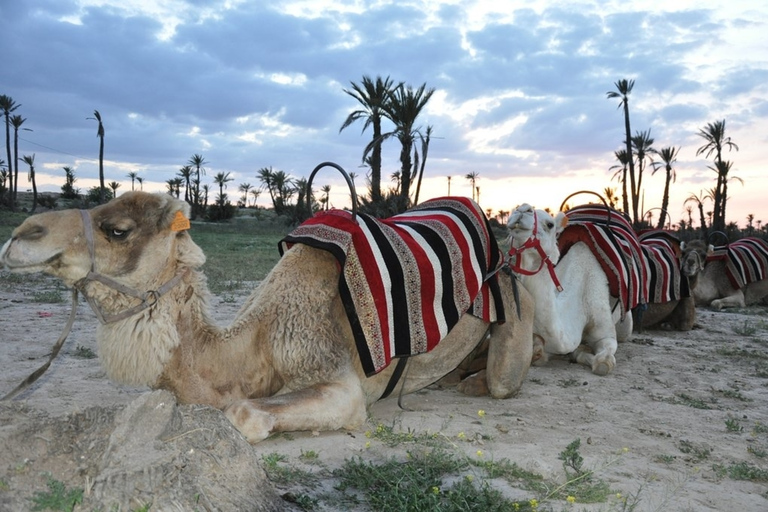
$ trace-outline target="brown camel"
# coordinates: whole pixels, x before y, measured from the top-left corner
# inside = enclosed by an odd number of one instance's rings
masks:
[[[13,272],[45,272],[82,291],[102,320],[96,331],[100,358],[111,380],[173,391],[180,402],[209,404],[221,409],[250,442],[255,443],[276,432],[356,429],[365,421],[367,406],[381,398],[397,365],[391,364],[373,376],[365,376],[338,289],[340,275],[337,260],[328,252],[301,244],[293,245],[250,296],[231,325],[222,329],[210,317],[206,279],[200,268],[206,257],[187,232],[189,205],[167,195],[129,191],[113,201],[87,211],[70,210],[38,214],[25,220],[0,251],[0,261]],[[510,279],[502,276],[500,282],[507,322],[493,325],[467,313],[431,352],[409,357],[404,374],[393,389],[393,395],[414,392],[440,379],[466,358],[491,329],[486,383],[493,398],[512,397],[520,388],[531,362],[533,301],[521,288],[519,321]]]

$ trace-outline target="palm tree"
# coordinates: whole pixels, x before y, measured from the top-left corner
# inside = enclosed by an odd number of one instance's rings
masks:
[[[276,194],[273,188],[274,176],[274,172],[271,167],[265,167],[258,170],[257,172],[257,176],[262,183],[262,187],[266,188],[270,195],[271,201],[275,210],[277,210]]]
[[[611,187],[605,187],[604,190],[605,199],[608,204],[608,206],[615,209],[616,205],[616,200],[615,189]]]
[[[472,193],[472,199],[475,200],[476,181],[479,179],[479,173],[474,171],[465,175],[465,178],[470,181],[471,185]]]
[[[709,166],[707,167],[717,173],[717,177],[720,188],[719,193],[716,188],[713,192],[713,200],[715,203],[719,197],[720,205],[719,213],[720,217],[720,225],[724,227],[726,215],[726,206],[728,198],[727,192],[728,184],[731,180],[739,181],[743,186],[743,180],[736,176],[728,176],[731,170],[734,162],[720,160],[715,163],[715,166]],[[713,224],[717,226],[717,218],[716,216]]]
[[[325,205],[325,208],[326,212],[329,208],[329,194],[331,189],[331,185],[324,185],[324,186],[320,188],[324,195],[321,199],[321,203]]]
[[[447,176],[448,188],[447,192],[447,196],[450,196],[451,194],[451,176]]]
[[[698,135],[705,139],[706,143],[697,149],[696,156],[706,152],[706,158],[709,158],[715,152],[714,164],[718,173],[716,185],[714,193],[714,210],[713,229],[722,231],[725,226],[725,213],[724,215],[726,196],[724,189],[726,186],[723,180],[728,178],[720,175],[718,163],[722,161],[722,150],[727,147],[729,151],[735,148],[738,152],[738,147],[730,138],[725,136],[725,120],[707,124],[707,126],[699,131]]]
[[[243,193],[241,200],[243,207],[247,207],[247,201],[248,193],[252,186],[250,183],[241,183],[238,188],[239,191]]]
[[[14,159],[16,162],[14,174],[13,200],[15,204],[17,198],[18,186],[18,133],[20,126],[27,120],[19,115],[15,115],[10,118],[12,126],[14,127]],[[23,130],[32,131],[27,129]]]
[[[36,209],[37,203],[37,197],[38,195],[36,185],[34,163],[35,158],[35,154],[30,155],[32,156],[26,155],[23,156],[23,160],[29,167],[28,181],[32,182],[33,194],[33,204],[30,213],[34,214]]]
[[[704,193],[702,190],[699,195],[692,193],[685,199],[684,204],[688,204],[690,202],[695,202],[699,211],[700,217],[701,234],[703,239],[707,239],[707,226],[703,203],[708,197]]]
[[[250,193],[252,197],[252,206],[255,207],[258,199],[262,190],[255,188],[250,191]]]
[[[620,98],[619,108],[623,107],[625,126],[625,154],[627,157],[627,162],[630,180],[630,187],[632,191],[636,190],[635,181],[635,170],[632,155],[632,148],[629,109],[629,97],[634,86],[634,80],[622,79],[614,83],[617,91],[610,91],[606,93],[608,99]],[[625,200],[625,212],[628,216],[630,213],[628,209],[629,206]],[[634,215],[633,219],[637,219],[638,212],[635,206],[633,210]],[[626,184],[626,174],[624,174],[624,181]]]
[[[655,140],[650,137],[650,130],[646,131],[636,132],[636,135],[632,137],[631,141],[634,149],[634,155],[637,160],[636,181],[636,186],[631,191],[633,214],[633,220],[636,226],[639,226],[639,221],[643,220],[638,215],[641,204],[642,179],[647,160],[649,164],[653,165],[653,155],[655,151],[652,146]]]
[[[215,175],[214,179],[214,183],[218,185],[220,190],[219,196],[217,202],[220,206],[224,206],[227,202],[225,193],[224,195],[224,190],[226,187],[226,183],[233,181],[233,178],[230,177],[230,172],[220,172]]]
[[[3,205],[5,195],[7,190],[6,185],[8,178],[8,172],[4,160],[0,159],[0,205]]]
[[[652,176],[662,165],[665,170],[665,186],[663,195],[661,208],[662,212],[657,229],[662,229],[664,221],[664,214],[668,212],[670,182],[676,181],[676,174],[673,166],[679,152],[679,148],[675,147],[666,147],[656,152],[662,160],[662,162],[652,164],[653,167]]]
[[[288,203],[293,195],[297,191],[294,187],[294,180],[287,174],[284,171],[281,170],[272,172],[272,183],[275,194],[275,213],[280,214],[284,213],[285,207]]]
[[[65,173],[65,184],[61,187],[62,193],[62,197],[68,199],[75,199],[78,194],[78,190],[74,186],[76,179],[74,173],[74,169],[68,166],[64,166],[63,169]]]
[[[18,176],[18,162],[16,162],[16,178],[13,177],[14,163],[11,152],[10,133],[10,128],[11,124],[9,115],[22,105],[16,103],[10,96],[4,95],[0,95],[0,110],[2,110],[5,119],[6,137],[6,149],[8,162],[9,190],[11,191],[10,202],[10,207],[12,211],[15,210],[15,199],[13,193],[18,188],[15,184]]]
[[[188,203],[190,203],[192,198],[191,188],[192,168],[190,165],[185,165],[180,168],[178,172],[178,176],[184,181],[185,187],[185,193],[184,200]]]
[[[421,185],[425,168],[433,126],[428,125],[424,135],[419,134],[421,142],[421,161],[418,167],[419,168],[417,184],[414,204],[418,204]],[[414,150],[414,156],[416,160],[418,157],[418,153]]]
[[[140,185],[140,190],[143,190],[143,183],[144,179],[141,177],[139,175],[136,179]]]
[[[134,171],[132,171],[127,174],[127,177],[132,180],[131,181],[131,190],[133,191],[136,178],[138,177],[138,173]]]
[[[388,102],[393,89],[393,81],[388,77],[384,78],[377,76],[375,83],[369,76],[363,76],[361,83],[357,84],[351,82],[352,90],[344,89],[344,92],[351,96],[361,104],[362,109],[356,110],[350,113],[340,128],[339,132],[358,120],[364,120],[362,131],[371,126],[373,130],[371,156],[369,161],[371,170],[370,187],[371,201],[375,203],[382,201],[381,186],[381,149],[382,137],[381,122],[384,115],[384,105]],[[366,160],[367,150],[362,157]]]
[[[612,178],[618,178],[622,185],[622,195],[623,211],[628,217],[630,214],[627,184],[627,175],[630,159],[626,150],[622,149],[614,152],[615,157],[619,161],[619,165],[610,166],[609,170],[618,169],[612,177]]]
[[[99,151],[99,173],[100,185],[99,204],[103,204],[105,201],[105,194],[104,171],[103,163],[104,155],[104,144],[105,132],[101,116],[98,110],[94,110],[94,118],[85,118],[96,120],[98,123],[97,136],[100,140]]]
[[[198,154],[194,154],[188,161],[188,165],[192,166],[195,170],[195,178],[193,186],[193,190],[191,195],[192,203],[192,221],[196,218],[198,211],[201,207],[200,188],[201,182],[200,178],[201,174],[205,175],[205,169],[204,167],[207,163],[202,155]]]
[[[399,85],[390,95],[390,100],[383,105],[385,116],[396,126],[392,132],[382,134],[381,139],[385,140],[390,137],[396,137],[401,143],[400,161],[401,167],[400,203],[397,208],[402,211],[408,207],[410,202],[410,186],[415,173],[412,167],[411,152],[416,135],[422,135],[416,125],[416,121],[434,92],[434,88],[426,89],[426,83],[414,90],[411,86]],[[372,149],[372,144],[368,145],[365,155]]]
[[[117,190],[121,185],[120,183],[115,181],[111,181],[108,185],[108,186],[112,191],[113,198],[117,198]]]

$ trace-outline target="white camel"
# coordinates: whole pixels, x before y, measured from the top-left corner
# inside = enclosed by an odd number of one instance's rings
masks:
[[[608,280],[600,264],[588,246],[581,242],[574,244],[561,260],[557,239],[569,221],[562,211],[553,217],[545,211],[523,204],[511,212],[507,226],[510,233],[509,240],[514,261],[513,270],[517,270],[523,285],[535,300],[534,335],[538,342],[533,356],[544,363],[550,355],[572,354],[578,362],[589,366],[596,375],[607,375],[615,366],[615,353],[617,349],[617,335],[623,341],[629,337],[632,329],[631,314],[624,315],[617,298],[611,297]]]
[[[232,324],[224,329],[214,324],[209,315],[209,294],[201,267],[206,258],[185,228],[188,204],[166,195],[129,192],[110,202],[87,211],[70,210],[38,214],[23,221],[0,251],[0,261],[13,272],[45,272],[84,292],[104,322],[97,327],[99,356],[111,380],[171,390],[181,402],[209,404],[223,410],[231,422],[253,444],[280,431],[314,431],[358,428],[366,419],[367,406],[383,396],[396,365],[390,365],[369,378],[364,373],[339,292],[340,271],[336,259],[328,252],[297,243],[287,252],[242,307]],[[433,351],[410,357],[404,375],[392,390],[393,394],[410,393],[431,384],[456,367],[491,329],[487,381],[492,397],[511,397],[520,389],[531,361],[533,302],[526,292],[521,294],[521,321],[517,316],[510,279],[500,279],[507,323],[490,325],[466,313]]]

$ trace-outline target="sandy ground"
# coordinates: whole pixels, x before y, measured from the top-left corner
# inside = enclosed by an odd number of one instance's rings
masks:
[[[737,312],[698,311],[697,328],[687,333],[652,331],[635,335],[634,341],[620,344],[615,371],[607,377],[593,376],[587,368],[558,359],[543,367],[533,367],[519,396],[508,400],[466,397],[451,389],[431,388],[403,398],[404,411],[393,398],[373,405],[366,428],[351,432],[297,433],[270,438],[250,449],[257,460],[272,453],[283,454],[290,465],[302,466],[302,453],[317,453],[316,465],[326,470],[340,467],[346,459],[358,456],[366,458],[403,454],[404,448],[392,451],[364,434],[382,424],[398,431],[439,432],[455,442],[456,449],[471,458],[506,459],[552,480],[562,479],[563,471],[558,455],[572,441],[580,438],[585,465],[625,496],[641,493],[637,510],[768,511],[768,307],[755,307]],[[94,434],[85,448],[80,437],[75,448],[58,445],[72,442],[63,429],[36,430],[34,422],[70,424],[86,410],[117,411],[149,392],[108,382],[97,358],[76,357],[84,349],[95,350],[95,315],[81,302],[78,319],[61,354],[42,378],[12,403],[0,403],[0,510],[25,510],[35,492],[46,491],[46,473],[70,486],[86,487],[96,476],[87,456],[105,442],[110,430],[97,429],[93,420],[85,426]],[[43,303],[34,301],[34,292],[57,289],[54,281],[41,278],[30,281],[0,272],[0,395],[5,394],[45,361],[69,314],[68,291],[61,291],[64,303]],[[227,294],[215,298],[215,316],[223,324],[234,315],[245,296]],[[542,504],[552,510],[622,510],[612,497],[608,502],[583,507],[562,502]],[[762,477],[749,480],[733,479],[729,467],[754,468]],[[490,482],[516,500],[532,495],[506,482]],[[186,409],[183,417],[195,417],[196,409]],[[227,509],[213,504],[198,509]],[[204,411],[222,421],[218,411]]]

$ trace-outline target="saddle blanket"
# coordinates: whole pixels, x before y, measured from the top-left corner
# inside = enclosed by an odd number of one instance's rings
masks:
[[[319,213],[299,226],[278,244],[281,255],[294,244],[299,243],[330,251],[336,258],[341,268],[339,290],[354,336],[364,371],[370,376],[384,369],[393,358],[423,353],[433,349],[449,332],[464,313],[470,313],[488,322],[504,322],[504,311],[496,274],[503,264],[503,257],[480,206],[470,199],[451,197],[427,201],[402,214],[381,220],[358,212],[356,219],[348,211],[332,210]]]
[[[768,275],[768,243],[760,238],[748,237],[723,246],[715,247],[712,253],[706,260],[725,260],[726,273],[733,287],[737,289],[741,289],[748,284],[766,279]]]
[[[647,302],[643,285],[645,278],[645,268],[639,241],[631,225],[620,212],[601,205],[582,205],[565,212],[569,222],[557,240],[562,256],[577,242],[583,242],[588,245],[599,262],[608,279],[611,295],[618,298],[622,307],[622,315],[636,306]]]
[[[690,297],[688,278],[682,274],[680,267],[680,241],[672,234],[663,230],[651,230],[640,233],[638,237],[643,255],[643,262],[645,267],[644,292],[646,298],[649,303],[665,303]]]

